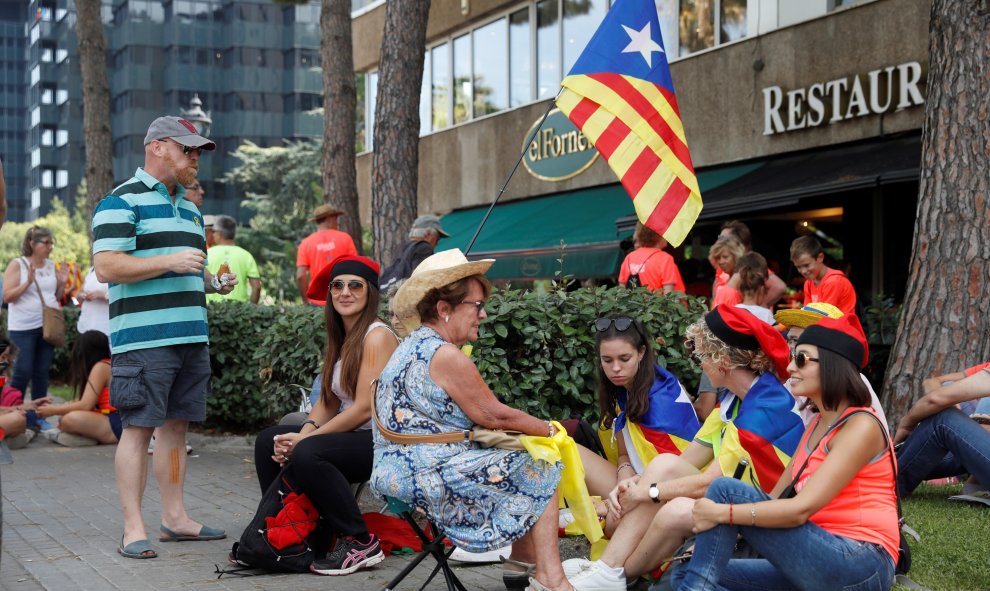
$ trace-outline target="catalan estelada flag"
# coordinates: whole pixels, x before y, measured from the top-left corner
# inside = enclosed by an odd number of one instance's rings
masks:
[[[750,466],[744,472],[741,477],[768,492],[773,489],[797,447],[805,427],[798,413],[796,400],[771,373],[763,373],[742,400],[729,392],[712,412],[695,438],[711,446],[725,476],[733,476],[742,458],[746,458]]]
[[[618,415],[610,429],[600,429],[599,435],[609,460],[617,464],[618,452],[618,438],[622,438],[631,464],[637,473],[642,473],[651,460],[661,453],[671,453],[678,455],[691,443],[700,427],[693,405],[686,391],[674,375],[659,366],[655,366],[655,379],[649,393],[649,406],[645,414],[633,421],[626,416],[627,394],[624,388],[617,391]]]
[[[562,84],[563,89],[556,103],[608,162],[633,200],[639,220],[660,234],[675,247],[681,243],[692,227],[702,208],[702,199],[687,144],[660,32],[659,17],[653,0],[617,0]]]

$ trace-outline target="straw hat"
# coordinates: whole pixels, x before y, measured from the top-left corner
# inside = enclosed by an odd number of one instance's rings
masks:
[[[413,271],[410,277],[406,280],[395,294],[392,307],[394,312],[407,326],[412,323],[419,324],[420,320],[416,308],[430,290],[448,285],[471,275],[484,274],[496,260],[486,259],[469,262],[461,250],[456,248],[436,253],[423,260]]]
[[[777,311],[774,316],[775,320],[779,323],[787,327],[806,328],[811,325],[815,324],[824,318],[839,318],[843,316],[843,312],[833,305],[823,302],[816,302],[805,306],[799,309],[785,309]]]
[[[327,217],[335,217],[343,215],[343,212],[328,204],[323,204],[316,207],[311,218],[311,221],[317,221]]]

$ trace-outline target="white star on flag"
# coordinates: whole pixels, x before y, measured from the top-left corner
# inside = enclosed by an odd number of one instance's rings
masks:
[[[652,52],[658,52],[663,53],[663,48],[651,38],[651,23],[648,21],[641,31],[637,31],[625,25],[621,25],[630,38],[630,42],[622,51],[622,53],[640,53],[646,62],[648,67],[652,68]]]

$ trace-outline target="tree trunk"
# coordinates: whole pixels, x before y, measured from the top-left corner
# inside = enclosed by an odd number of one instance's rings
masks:
[[[883,394],[888,417],[895,425],[914,401],[922,395],[921,380],[931,375],[958,371],[990,357],[990,297],[990,203],[990,117],[988,111],[990,56],[990,3],[985,0],[934,0],[932,4],[926,112],[923,134],[920,190],[909,279],[904,304],[884,383]]]
[[[430,0],[403,0],[386,2],[386,20],[381,51],[377,105],[374,124],[372,182],[372,222],[375,258],[384,265],[390,262],[397,245],[405,242],[410,227],[417,214],[418,157],[419,137],[419,103],[424,63],[426,29],[430,5]]]
[[[86,207],[87,219],[91,219],[96,204],[114,188],[109,82],[106,67],[106,44],[101,19],[101,0],[76,0],[76,31],[78,40],[83,102],[83,128],[86,165],[85,174],[87,189]]]
[[[352,45],[350,0],[322,0],[320,21],[321,33],[321,57],[324,92],[324,135],[322,161],[322,182],[325,201],[345,213],[339,218],[339,228],[350,235],[360,253],[362,249],[362,235],[356,177],[354,137],[355,132],[356,91]]]

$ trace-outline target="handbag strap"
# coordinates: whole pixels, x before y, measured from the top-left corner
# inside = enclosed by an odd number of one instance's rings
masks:
[[[33,279],[34,284],[43,308],[46,307],[42,292],[38,283],[36,275]],[[30,268],[30,264],[25,257],[21,257],[21,260],[24,261],[25,266],[25,270],[29,272]]]
[[[393,431],[384,426],[377,415],[376,394],[378,378],[372,381],[372,414],[375,425],[384,438],[394,443],[403,444],[434,443],[461,443],[474,441],[474,434],[472,430],[431,434],[404,434]]]

